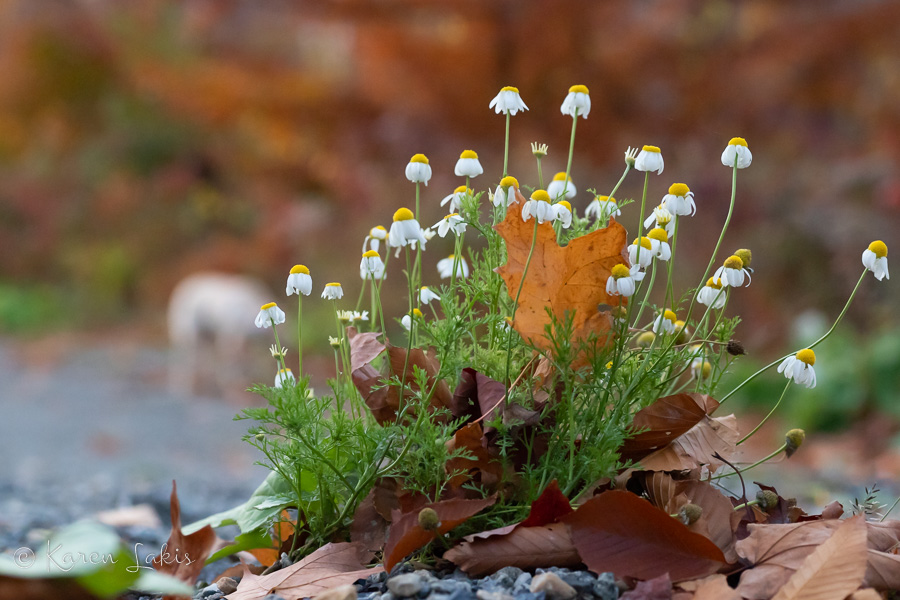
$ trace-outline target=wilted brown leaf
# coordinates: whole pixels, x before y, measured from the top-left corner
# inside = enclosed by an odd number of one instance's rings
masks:
[[[561,567],[575,567],[582,562],[572,542],[568,527],[562,523],[553,523],[547,525],[532,527],[512,526],[487,538],[480,538],[473,536],[470,540],[459,544],[445,553],[444,558],[451,561],[472,577],[477,577],[491,573],[503,567],[514,566],[524,569],[531,569],[554,566]]]
[[[296,530],[296,522],[292,519],[287,511],[282,511],[281,516],[281,520],[274,525],[272,535],[272,546],[265,548],[256,548],[248,550],[262,565],[269,566],[278,560],[282,551],[286,551],[290,547],[289,543]],[[285,550],[285,544],[289,546]]]
[[[216,551],[229,544],[218,537],[212,527],[208,525],[189,535],[184,535],[181,529],[180,506],[177,494],[176,484],[173,480],[173,487],[170,499],[170,514],[172,529],[169,537],[165,545],[166,552],[159,555],[152,561],[153,568],[162,573],[169,575],[193,585],[204,566],[206,559]]]
[[[805,558],[799,569],[793,574],[772,600],[841,600],[861,586],[866,570],[866,543],[867,535],[866,524],[861,514],[844,521],[830,537]]]
[[[900,554],[884,552],[869,549],[867,555],[868,561],[868,565],[865,577],[865,583],[874,588],[881,590],[900,590]]]
[[[374,486],[358,506],[354,514],[350,529],[350,541],[357,543],[368,552],[361,558],[366,562],[370,561],[374,554],[383,549],[387,532],[388,521],[377,511],[375,503],[376,489]]]
[[[667,572],[657,577],[644,581],[639,581],[636,585],[634,589],[627,592],[621,596],[621,600],[669,600],[672,596],[672,583]]]
[[[741,600],[741,596],[732,588],[728,585],[726,577],[720,574],[710,576],[701,582],[694,591],[693,600]]]
[[[525,198],[516,190],[517,203],[510,205],[505,219],[494,227],[506,242],[508,262],[497,269],[505,283],[510,297],[515,299],[523,276],[525,264],[532,246],[532,236],[536,235],[532,258],[519,297],[519,304],[513,326],[522,337],[537,348],[546,352],[552,349],[544,328],[552,323],[546,308],[561,322],[569,312],[573,320],[573,342],[584,341],[592,334],[597,335],[597,342],[601,347],[611,340],[612,321],[608,312],[599,312],[598,305],[617,305],[623,299],[619,296],[609,296],[606,292],[606,283],[613,265],[627,263],[625,228],[611,218],[609,226],[572,240],[566,247],[559,247],[552,225],[545,223],[537,226],[536,234],[534,221],[522,221],[521,212]]]
[[[733,414],[722,417],[711,417],[704,415],[698,423],[685,433],[674,439],[666,446],[641,459],[640,464],[645,470],[664,471],[689,470],[707,465],[711,473],[724,463],[713,457],[717,454],[730,461],[736,451],[736,443],[741,438],[737,426],[736,418]]]
[[[297,600],[315,595],[330,588],[350,583],[383,570],[381,566],[370,568],[364,568],[361,559],[366,550],[356,543],[332,543],[324,546],[297,563],[268,575],[258,576],[247,572],[242,578],[236,591],[228,596],[228,600],[258,600],[271,593],[277,594],[288,600]]]
[[[613,490],[594,497],[562,520],[571,526],[573,541],[583,561],[594,572],[612,571],[619,577],[629,576],[639,579],[651,579],[668,572],[674,582],[696,578],[715,572],[725,564],[725,557],[712,541],[687,529],[683,524],[639,497],[628,492]]]
[[[453,475],[449,481],[449,485],[454,488],[458,488],[468,481],[473,480],[491,489],[499,482],[502,475],[503,468],[500,462],[489,454],[480,423],[474,422],[466,425],[456,431],[453,437],[446,444],[449,453],[457,449],[465,449],[469,456],[452,458],[445,463],[445,470]]]
[[[385,344],[376,339],[382,332],[372,332],[358,333],[355,327],[346,327],[346,331],[349,342],[351,363],[351,372],[356,370],[370,363],[382,353],[385,349]]]
[[[631,460],[636,461],[666,446],[672,441],[688,431],[718,407],[719,403],[709,395],[683,393],[661,398],[636,413],[630,430],[638,433],[624,441],[620,449],[620,456],[623,461]]]
[[[431,508],[436,512],[440,522],[436,530],[424,530],[418,522],[418,510],[402,514],[397,511],[393,516],[388,540],[384,550],[384,567],[389,571],[407,555],[421,548],[438,536],[446,533],[476,514],[496,502],[496,497],[492,496],[484,499],[475,500],[453,499],[425,505],[423,508]]]

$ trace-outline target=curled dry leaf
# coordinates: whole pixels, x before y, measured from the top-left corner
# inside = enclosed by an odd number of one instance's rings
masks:
[[[741,438],[737,426],[736,418],[733,414],[722,417],[710,417],[705,415],[690,430],[673,440],[668,445],[639,460],[641,467],[647,470],[662,471],[671,471],[690,470],[706,465],[711,473],[724,463],[715,458],[716,453],[730,462],[736,452],[736,443]]]
[[[515,299],[521,283],[521,292],[513,326],[523,338],[540,350],[549,351],[552,346],[544,328],[552,323],[546,309],[561,322],[569,312],[573,320],[573,342],[588,340],[591,335],[597,335],[597,343],[602,347],[612,341],[612,320],[607,312],[598,311],[599,305],[617,305],[623,299],[619,296],[611,296],[606,293],[606,282],[615,264],[627,264],[625,229],[612,218],[608,226],[573,240],[566,246],[560,248],[552,225],[548,222],[538,225],[535,234],[535,222],[522,220],[521,213],[525,198],[516,190],[516,202],[510,206],[505,219],[494,227],[506,242],[508,261],[496,270],[505,282],[510,298]],[[524,267],[531,249],[533,233],[536,237],[528,273],[523,282]]]
[[[452,458],[445,463],[445,470],[453,475],[449,480],[449,485],[453,488],[458,488],[468,481],[473,481],[491,489],[495,488],[502,476],[503,468],[500,462],[490,455],[487,449],[487,442],[484,437],[480,423],[474,422],[466,425],[456,431],[453,437],[445,444],[449,452],[458,449],[466,449],[468,456]]]
[[[383,549],[386,538],[388,522],[378,511],[375,504],[376,493],[376,487],[373,486],[369,493],[357,507],[350,528],[350,541],[358,544],[367,552],[361,557],[364,562],[370,561],[375,554]]]
[[[621,600],[669,600],[672,596],[672,583],[667,572],[661,575],[652,579],[638,582],[633,590],[627,592],[621,596]]]
[[[688,431],[705,417],[715,411],[719,404],[712,396],[690,393],[683,393],[660,398],[635,414],[631,429],[636,434],[624,441],[620,449],[620,456],[623,461],[636,461],[666,446],[672,441]]]

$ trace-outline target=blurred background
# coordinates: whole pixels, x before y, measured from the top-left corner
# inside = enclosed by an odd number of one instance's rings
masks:
[[[166,303],[175,284],[197,270],[242,273],[262,280],[278,301],[291,265],[309,265],[317,295],[326,281],[342,281],[351,309],[359,289],[359,250],[370,227],[389,224],[394,209],[414,202],[414,188],[403,175],[412,154],[427,153],[435,174],[423,195],[423,225],[434,223],[446,212],[438,202],[462,183],[452,171],[461,150],[477,150],[486,174],[472,182],[477,192],[497,185],[502,168],[504,119],[487,108],[502,85],[517,86],[530,110],[512,118],[510,170],[524,185],[537,183],[530,142],[549,143],[544,174],[564,170],[571,123],[558,109],[571,84],[590,87],[592,111],[578,126],[572,174],[579,213],[592,198],[588,188],[607,195],[620,175],[626,147],[659,145],[667,162],[663,176],[652,176],[647,203],[657,204],[672,182],[685,182],[695,192],[698,211],[680,230],[678,287],[697,285],[727,213],[732,174],[718,159],[731,136],[747,138],[754,165],[739,173],[736,210],[721,254],[745,247],[753,250],[753,285],[734,294],[730,307],[744,319],[737,332],[747,349],[746,372],[816,338],[833,323],[862,271],[859,255],[874,238],[896,248],[900,208],[900,1],[823,0],[818,2],[644,0],[626,3],[579,0],[382,0],[142,0],[0,0],[0,337],[1,451],[22,459],[3,467],[7,487],[24,479],[118,473],[167,488],[170,478],[223,478],[252,487],[262,475],[239,439],[247,425],[229,419],[251,396],[232,396],[208,382],[193,401],[166,393]],[[872,483],[900,477],[900,327],[897,285],[869,276],[832,342],[819,348],[819,387],[790,397],[777,424],[762,431],[760,452],[768,453],[789,426],[822,433],[807,466],[835,471],[827,485]],[[331,303],[306,302],[305,356],[319,386],[330,373]],[[766,412],[784,384],[774,372],[746,389],[734,410]],[[271,379],[266,337],[253,347],[247,383]],[[425,273],[453,248],[439,238],[429,245]],[[640,200],[643,177],[632,174],[616,196]],[[621,219],[633,237],[638,221],[636,204]]]

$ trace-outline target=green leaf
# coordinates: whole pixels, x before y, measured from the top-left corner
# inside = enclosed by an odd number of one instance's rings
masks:
[[[271,548],[273,544],[273,539],[266,528],[243,533],[237,536],[232,544],[214,553],[206,560],[206,564],[210,564],[220,559],[234,554],[241,551],[249,550],[259,548]]]
[[[188,535],[208,525],[219,527],[227,525],[237,525],[243,534],[261,529],[285,508],[295,503],[293,492],[288,482],[276,471],[272,471],[246,502],[231,509],[216,514],[183,527],[183,532]]]

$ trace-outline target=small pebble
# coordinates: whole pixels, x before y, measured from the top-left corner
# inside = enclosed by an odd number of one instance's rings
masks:
[[[523,574],[522,570],[516,567],[509,566],[500,569],[488,577],[502,587],[507,588],[512,588],[518,578]]]
[[[416,596],[422,590],[424,582],[416,573],[405,573],[391,578],[387,581],[387,587],[396,597],[405,598]]]
[[[526,572],[522,572],[517,578],[514,583],[512,587],[514,593],[522,592],[526,592],[530,591],[530,585],[533,577],[530,573]]]
[[[483,589],[476,591],[476,598],[479,600],[514,600],[513,596],[505,592],[501,591],[489,591]]]
[[[357,600],[358,596],[356,586],[352,584],[347,584],[331,588],[315,596],[315,600]]]
[[[560,576],[553,572],[548,571],[537,575],[533,578],[529,590],[534,593],[542,591],[546,593],[548,600],[572,600],[577,594],[575,589],[560,578]]]
[[[230,577],[222,577],[216,581],[216,585],[221,592],[225,595],[230,594],[237,590],[238,582],[234,579]]]

